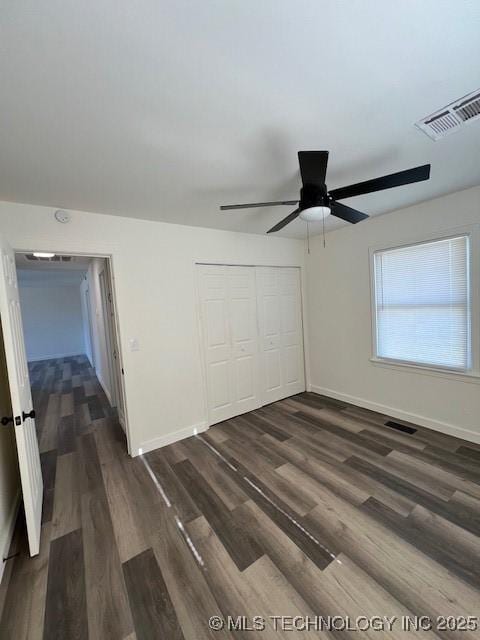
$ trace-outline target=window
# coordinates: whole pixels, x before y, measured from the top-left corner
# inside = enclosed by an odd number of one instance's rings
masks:
[[[466,371],[472,368],[472,355],[470,329],[471,319],[469,281],[469,235],[463,235],[418,244],[374,252],[374,298],[376,353],[377,358],[432,367]]]

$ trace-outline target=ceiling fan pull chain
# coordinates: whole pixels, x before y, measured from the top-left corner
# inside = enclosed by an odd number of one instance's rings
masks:
[[[323,245],[324,249],[326,247],[325,234],[325,216],[323,216],[322,219],[323,237]]]
[[[309,227],[309,223],[308,221],[306,222],[307,228],[307,251],[309,255],[310,253],[310,240]]]

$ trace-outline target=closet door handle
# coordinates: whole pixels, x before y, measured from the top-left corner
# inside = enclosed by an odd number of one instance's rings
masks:
[[[26,412],[22,411],[22,417],[24,423],[28,417],[34,419],[36,414],[35,415],[35,410],[32,409],[29,413],[24,413]]]

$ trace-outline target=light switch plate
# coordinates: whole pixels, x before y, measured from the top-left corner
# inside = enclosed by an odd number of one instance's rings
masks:
[[[140,349],[138,338],[133,338],[129,340],[130,351],[134,352],[135,351],[139,351]]]

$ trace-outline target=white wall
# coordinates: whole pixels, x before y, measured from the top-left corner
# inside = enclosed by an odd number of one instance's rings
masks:
[[[269,236],[251,235],[72,211],[72,221],[66,225],[55,222],[52,208],[1,202],[0,207],[0,228],[13,247],[20,250],[51,250],[59,252],[112,255],[118,312],[120,317],[120,338],[124,359],[126,398],[131,436],[131,451],[136,454],[139,448],[154,448],[205,427],[206,413],[198,334],[195,260],[244,264],[304,266],[304,242]],[[131,338],[138,338],[140,351],[131,352],[128,347]]]
[[[41,272],[43,277],[32,282],[19,277],[19,290],[27,356],[29,361],[57,358],[81,354],[85,351],[80,293],[80,282],[73,284],[58,284],[53,273]]]
[[[325,250],[318,235],[311,242],[311,252],[307,260],[307,286],[310,365],[312,390],[468,439],[480,442],[480,380],[445,374],[427,373],[399,367],[375,364],[369,360],[372,355],[369,256],[369,248],[380,244],[393,245],[422,239],[426,235],[438,233],[465,225],[479,224],[480,218],[480,188],[476,187],[427,202],[355,225],[344,227],[327,235]]]

